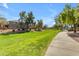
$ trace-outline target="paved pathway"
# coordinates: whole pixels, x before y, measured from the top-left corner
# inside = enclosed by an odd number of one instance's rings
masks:
[[[79,56],[79,42],[78,42],[74,40],[66,34],[68,33],[66,32],[60,32],[54,39],[49,46],[45,55],[48,56]]]

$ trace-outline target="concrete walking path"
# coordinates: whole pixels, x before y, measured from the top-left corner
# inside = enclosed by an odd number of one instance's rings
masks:
[[[66,32],[60,32],[54,39],[49,46],[45,55],[46,56],[79,56],[79,42],[78,42],[74,40],[66,34],[68,33]]]

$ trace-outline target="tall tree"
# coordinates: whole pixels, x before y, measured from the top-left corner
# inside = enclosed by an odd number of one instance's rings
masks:
[[[21,11],[19,14],[20,18],[19,20],[19,24],[20,26],[19,27],[23,30],[24,30],[25,24],[24,25],[25,21],[26,13],[25,11]]]
[[[76,15],[75,10],[73,7],[72,9],[70,4],[66,4],[65,7],[62,12],[58,15],[58,19],[57,19],[61,25],[62,29],[64,27],[68,29],[69,24],[70,25],[73,25],[74,23],[74,26],[76,21],[74,14],[75,16],[75,13]],[[74,27],[74,29],[75,29],[75,25]],[[75,31],[75,30],[74,30],[74,31]]]
[[[25,18],[25,23],[28,30],[31,30],[32,28],[33,23],[34,25],[34,17],[32,12],[33,11],[29,12],[26,19]]]
[[[37,26],[37,27],[40,32],[43,28],[43,20],[36,20],[38,21]]]

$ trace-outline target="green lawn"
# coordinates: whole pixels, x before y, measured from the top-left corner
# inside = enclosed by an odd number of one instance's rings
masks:
[[[0,55],[5,56],[3,55],[7,56],[6,55],[12,56],[11,55],[15,56],[19,55],[18,56],[22,55],[23,56],[27,55],[34,56],[39,55],[37,56],[44,55],[48,46],[52,39],[59,31],[57,30],[44,30],[46,31],[38,32],[29,32],[18,34],[14,34],[4,35],[0,35]]]

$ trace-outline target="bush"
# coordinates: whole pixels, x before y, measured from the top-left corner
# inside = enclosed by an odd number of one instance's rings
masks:
[[[12,31],[13,32],[15,32],[14,28]]]

